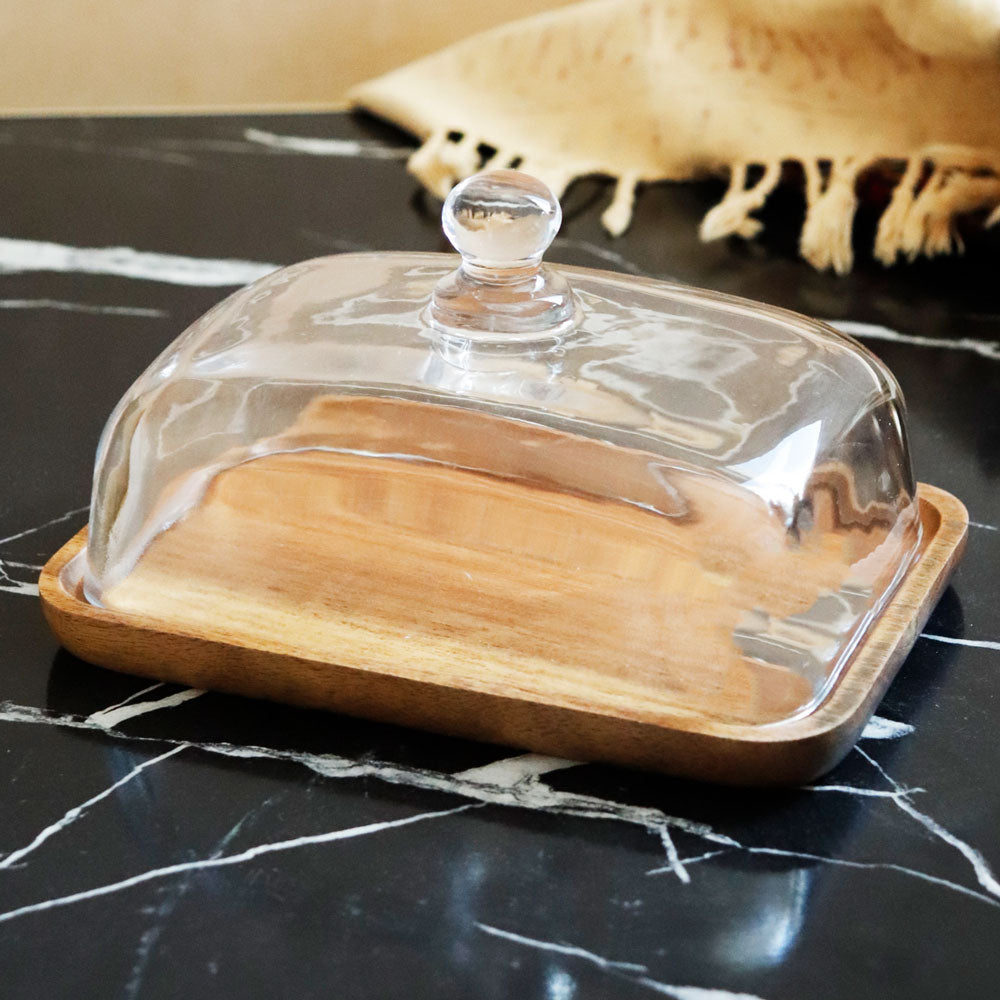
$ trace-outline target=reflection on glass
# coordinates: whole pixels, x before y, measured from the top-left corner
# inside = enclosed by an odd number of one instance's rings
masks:
[[[491,285],[486,297],[454,293],[453,259],[439,255],[388,254],[329,257],[280,271],[229,297],[178,339],[136,383],[109,420],[99,451],[85,573],[85,591],[92,602],[170,623],[211,626],[209,614],[308,654],[371,666],[372,635],[378,636],[380,662],[405,662],[430,671],[442,660],[486,668],[494,683],[612,707],[622,695],[640,699],[652,713],[693,714],[744,724],[768,724],[806,712],[820,702],[915,554],[920,532],[897,386],[882,365],[854,343],[801,317],[706,293],[567,267],[557,282],[535,262],[476,279]],[[447,319],[505,310],[517,332],[449,326]]]

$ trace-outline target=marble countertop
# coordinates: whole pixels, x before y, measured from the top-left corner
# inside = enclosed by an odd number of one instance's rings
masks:
[[[778,194],[766,242],[699,244],[696,224],[720,193],[717,183],[653,186],[639,193],[636,223],[624,239],[609,241],[597,221],[612,192],[601,181],[578,182],[564,200],[566,218],[552,260],[665,277],[783,305],[836,323],[886,360],[905,390],[916,475],[960,496],[973,518],[966,559],[858,745],[835,771],[805,789],[743,792],[541,756],[131,678],[86,665],[57,647],[42,619],[35,586],[40,565],[85,522],[94,452],[106,416],[133,379],[168,342],[228,291],[277,265],[340,250],[444,250],[437,206],[404,171],[411,144],[400,134],[350,115],[295,116],[0,121],[0,967],[4,997],[60,997],[617,998],[664,996],[684,1000],[992,997],[1000,972],[1000,696],[1000,498],[1000,301],[996,289],[997,236],[971,237],[965,256],[885,270],[867,261],[845,280],[815,273],[794,257],[795,194]]]

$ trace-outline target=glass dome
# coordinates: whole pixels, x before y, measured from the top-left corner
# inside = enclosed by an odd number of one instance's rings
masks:
[[[433,676],[434,662],[487,667],[495,690],[557,692],[568,704],[585,693],[611,707],[624,695],[680,717],[688,714],[763,726],[809,713],[821,702],[918,551],[920,527],[898,386],[886,368],[855,341],[801,316],[707,291],[539,262],[559,223],[559,204],[531,177],[509,171],[478,175],[454,190],[445,208],[445,229],[461,256],[407,253],[347,254],[312,260],[277,271],[228,297],[178,338],[137,381],[112,414],[99,445],[83,587],[90,603],[183,629],[222,612],[244,627],[352,666],[402,659]]]

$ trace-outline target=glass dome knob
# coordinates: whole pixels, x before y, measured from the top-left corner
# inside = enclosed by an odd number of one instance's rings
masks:
[[[425,317],[429,326],[451,338],[459,337],[464,344],[475,342],[496,344],[562,337],[574,327],[579,319],[574,295],[563,275],[542,265],[542,256],[559,230],[562,216],[559,202],[543,182],[527,174],[510,169],[478,173],[456,186],[447,197],[442,214],[443,231],[462,258],[460,266],[437,283]]]
[[[562,214],[559,202],[544,183],[528,174],[513,170],[496,170],[476,174],[455,187],[446,200],[443,212],[443,228],[447,237],[466,263],[474,267],[495,269],[520,268],[538,263],[559,230]]]

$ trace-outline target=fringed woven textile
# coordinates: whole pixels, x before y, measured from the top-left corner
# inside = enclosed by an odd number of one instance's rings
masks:
[[[609,233],[621,234],[630,223],[638,183],[728,174],[729,190],[702,222],[701,238],[754,237],[762,225],[753,216],[782,178],[782,164],[796,161],[804,172],[807,209],[800,240],[801,255],[815,267],[845,273],[853,267],[851,238],[859,176],[869,169],[891,170],[896,184],[880,219],[873,253],[883,263],[962,250],[956,220],[979,212],[986,226],[1000,222],[1000,0],[593,0],[489,30],[354,89],[350,100],[416,134],[423,141],[408,166],[430,191],[443,198],[454,183],[486,166],[517,166],[543,179],[558,196],[578,176],[603,175],[617,179],[615,194],[602,219]]]

